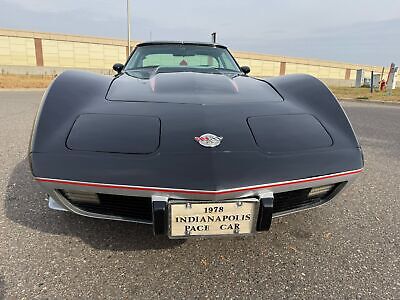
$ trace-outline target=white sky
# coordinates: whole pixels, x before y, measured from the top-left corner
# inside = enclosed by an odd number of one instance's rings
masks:
[[[193,40],[208,41],[211,31],[218,31],[218,40],[232,49],[282,55],[317,58],[366,64],[387,65],[393,61],[400,65],[400,0],[394,0],[352,0],[220,0],[184,1],[180,0],[132,0],[132,39],[149,40],[151,35],[153,40]],[[0,0],[0,28],[7,28],[101,36],[122,38],[126,38],[126,0]]]

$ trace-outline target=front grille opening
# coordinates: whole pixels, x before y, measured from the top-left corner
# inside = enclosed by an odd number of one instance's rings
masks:
[[[143,197],[119,195],[69,190],[59,190],[60,193],[74,206],[86,212],[119,217],[135,221],[152,222],[152,201],[150,197]],[[323,203],[334,193],[338,187],[344,183],[320,186],[312,188],[308,188],[278,193],[274,193],[274,200],[273,213],[279,213],[299,209]]]
[[[322,202],[328,198],[335,190],[340,184],[334,184],[330,185],[327,185],[311,188],[290,191],[286,192],[276,193],[274,195],[274,202],[273,209],[274,213],[276,213],[299,209],[309,206],[315,205]]]
[[[94,213],[111,216],[115,216],[137,221],[152,222],[152,205],[151,198],[147,197],[143,197],[119,195],[98,193],[94,193],[78,191],[60,190],[63,196],[73,205],[82,210],[90,213]]]

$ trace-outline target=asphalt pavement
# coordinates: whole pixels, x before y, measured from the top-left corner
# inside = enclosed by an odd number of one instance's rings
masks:
[[[400,299],[400,106],[349,102],[343,104],[363,146],[366,164],[365,170],[355,183],[333,201],[319,208],[273,220],[271,231],[246,238],[212,239],[182,241],[153,236],[151,226],[92,219],[48,209],[44,194],[31,177],[26,157],[31,127],[42,95],[41,91],[17,92],[7,91],[0,94],[0,299],[70,298],[172,298],[176,299],[207,298],[298,299]]]

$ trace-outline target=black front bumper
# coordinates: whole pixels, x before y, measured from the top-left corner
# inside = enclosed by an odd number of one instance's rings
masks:
[[[152,224],[155,235],[167,235],[169,230],[168,217],[168,198],[164,197],[143,197],[109,194],[97,193],[99,203],[80,203],[69,198],[68,193],[62,190],[57,191],[71,204],[78,209],[88,213],[106,216],[113,218],[117,217],[126,221],[138,222]],[[266,231],[270,229],[273,216],[278,216],[317,206],[326,202],[334,197],[345,186],[346,182],[336,184],[333,190],[323,198],[309,198],[308,195],[311,188],[307,188],[290,191],[271,194],[271,197],[261,197],[256,228],[257,231]],[[189,203],[197,200],[187,199]]]

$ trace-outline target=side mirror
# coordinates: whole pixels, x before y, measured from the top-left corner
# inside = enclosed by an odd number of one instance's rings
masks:
[[[124,65],[120,63],[117,63],[113,65],[113,70],[117,72],[119,74],[121,73],[124,67]]]
[[[241,68],[240,68],[243,73],[247,75],[249,72],[250,74],[250,67],[246,66],[241,66]]]

